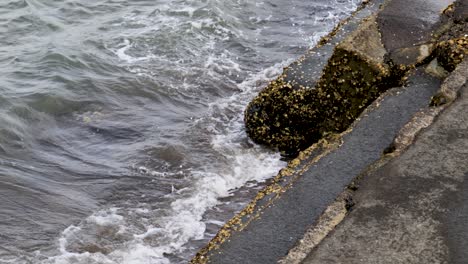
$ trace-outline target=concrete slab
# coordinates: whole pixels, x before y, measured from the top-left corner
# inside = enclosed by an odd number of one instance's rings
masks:
[[[463,22],[461,21],[468,22],[468,1],[464,0],[458,0],[455,6],[455,8],[454,17],[457,22]]]
[[[457,100],[438,116],[433,124],[419,135],[414,143],[402,154],[378,169],[363,177],[359,188],[352,197],[356,205],[345,219],[307,258],[304,263],[448,263],[468,263],[468,225],[468,207],[466,203],[468,196],[468,87],[465,80],[468,75],[468,62],[466,61],[457,68],[458,74],[446,82],[445,86],[464,85]],[[448,86],[442,90],[451,90]]]
[[[388,67],[385,62],[385,56],[387,52],[384,47],[382,43],[380,34],[376,20],[377,15],[372,15],[367,18],[359,25],[358,29],[351,33],[348,37],[338,44],[337,48],[358,54],[359,56],[363,58],[371,65],[379,68],[376,70],[381,70],[384,66],[388,72],[389,71]]]
[[[377,19],[382,36],[382,40],[384,45],[390,54],[390,58],[394,60],[397,64],[411,64],[411,61],[398,55],[398,50],[426,44],[432,41],[432,32],[439,26],[440,18],[440,13],[455,1],[451,0],[415,0],[411,1],[403,0],[393,0],[387,2],[385,7],[378,15]]]

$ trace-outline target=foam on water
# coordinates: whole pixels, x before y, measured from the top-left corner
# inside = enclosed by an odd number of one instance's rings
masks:
[[[167,254],[179,254],[186,249],[187,242],[205,238],[206,222],[222,224],[212,219],[204,220],[203,216],[207,210],[219,204],[219,199],[230,196],[233,190],[239,188],[252,181],[261,182],[275,175],[285,164],[280,158],[279,154],[270,152],[260,147],[246,148],[241,143],[247,139],[243,131],[242,118],[242,110],[247,99],[252,97],[250,90],[255,84],[264,83],[269,79],[277,74],[285,62],[280,65],[275,65],[257,74],[253,75],[239,86],[243,91],[225,99],[220,100],[211,104],[209,113],[223,112],[228,108],[237,115],[231,121],[219,120],[212,114],[208,114],[208,119],[212,119],[209,123],[223,122],[227,124],[223,129],[215,131],[211,143],[214,149],[228,161],[229,167],[203,167],[199,170],[190,172],[194,178],[198,179],[191,188],[175,191],[168,195],[173,197],[169,212],[153,211],[144,206],[139,208],[110,208],[99,211],[90,216],[79,226],[71,226],[64,231],[60,239],[60,255],[48,258],[40,263],[47,264],[65,264],[74,263],[79,264],[96,263],[129,264],[170,263]],[[90,253],[92,247],[100,243],[99,238],[93,238],[94,241],[83,241],[86,236],[81,233],[90,227],[94,230],[104,230],[112,235],[120,245],[111,249],[94,248],[100,252]],[[70,245],[77,242],[86,244],[87,251],[82,253],[68,252]],[[152,175],[161,175],[160,172],[153,171],[141,166],[139,170]],[[148,220],[135,223],[133,218],[135,214]],[[134,225],[145,224],[143,228],[139,228]],[[158,241],[155,246],[154,241]]]
[[[120,43],[122,47],[112,51],[118,56],[118,58],[121,60],[131,64],[138,62],[145,61],[149,60],[156,57],[154,55],[150,54],[146,56],[138,57],[133,57],[125,53],[130,47],[131,49],[133,45],[128,39],[124,39],[123,43]]]

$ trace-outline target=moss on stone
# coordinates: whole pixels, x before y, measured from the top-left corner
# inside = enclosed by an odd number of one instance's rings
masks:
[[[440,92],[436,94],[431,98],[430,106],[437,107],[448,103],[449,101],[445,95],[446,94],[444,94]]]

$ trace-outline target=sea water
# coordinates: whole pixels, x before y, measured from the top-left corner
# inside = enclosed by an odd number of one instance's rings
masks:
[[[359,0],[267,0],[263,1],[243,0],[0,0],[0,263],[78,264],[107,263],[120,264],[185,263],[214,236],[221,225],[245,206],[265,180],[274,176],[285,164],[278,153],[252,143],[245,134],[243,124],[243,110],[260,89],[281,73],[282,68],[301,55],[359,5]]]

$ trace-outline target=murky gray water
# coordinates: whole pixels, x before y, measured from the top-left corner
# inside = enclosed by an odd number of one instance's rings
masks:
[[[176,263],[185,262],[212,237],[221,224],[244,205],[263,181],[272,176],[284,165],[279,155],[252,144],[243,131],[242,114],[244,107],[266,82],[280,73],[281,67],[300,55],[338,22],[356,8],[358,0],[266,1],[239,0],[235,1],[205,0],[0,0],[0,263]]]

